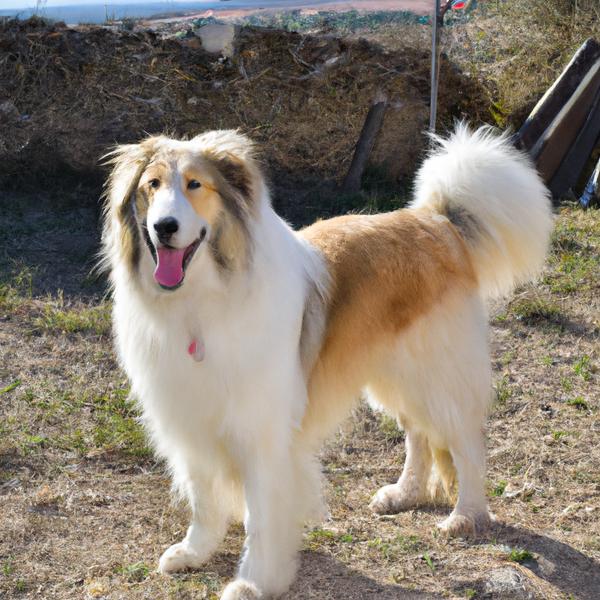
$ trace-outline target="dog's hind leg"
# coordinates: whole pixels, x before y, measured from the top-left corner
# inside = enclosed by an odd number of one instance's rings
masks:
[[[432,456],[427,439],[425,435],[408,426],[405,427],[406,435],[406,458],[403,471],[397,483],[385,486],[379,489],[370,503],[370,509],[379,514],[393,514],[413,508],[427,502],[428,498],[427,486],[432,464]]]
[[[488,510],[484,489],[485,469],[485,446],[483,433],[480,427],[475,427],[460,432],[460,437],[457,436],[451,445],[450,450],[457,474],[458,484],[458,500],[453,512],[437,526],[449,536],[461,536],[474,534],[486,528],[489,524],[492,518]]]
[[[192,520],[185,537],[182,541],[171,546],[163,553],[160,559],[158,570],[163,573],[169,573],[183,570],[189,568],[197,568],[207,561],[216,550],[225,536],[231,513],[232,502],[230,486],[226,486],[218,479],[203,477],[198,473],[187,475],[183,478],[180,471],[176,476],[176,482],[181,490],[187,497],[192,513]]]

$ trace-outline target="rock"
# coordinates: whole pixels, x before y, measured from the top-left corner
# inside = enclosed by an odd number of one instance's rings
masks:
[[[19,119],[20,115],[19,111],[13,102],[8,100],[0,103],[0,118],[9,119],[14,119],[12,120]]]
[[[520,488],[515,489],[509,484],[503,492],[503,496],[510,499],[520,496],[524,498],[529,498],[534,494],[535,490],[533,484],[529,482],[527,482]]]
[[[232,24],[207,24],[195,30],[194,34],[200,38],[202,43],[204,50],[210,53],[219,54],[231,58],[234,51],[234,41],[239,28]]]
[[[511,566],[492,570],[485,585],[484,597],[496,600],[502,599],[511,600],[528,600],[534,598],[533,594],[528,590],[522,574]]]

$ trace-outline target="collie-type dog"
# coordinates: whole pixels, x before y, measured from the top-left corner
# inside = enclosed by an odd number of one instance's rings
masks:
[[[483,427],[492,394],[485,300],[534,277],[543,264],[553,220],[548,192],[526,157],[513,148],[507,139],[483,128],[473,133],[462,124],[448,140],[440,139],[418,173],[414,198],[408,209],[377,215],[349,215],[321,221],[296,233],[275,212],[250,139],[234,131],[211,131],[184,142],[159,136],[116,148],[107,188],[103,243],[114,291],[115,342],[156,451],[168,463],[175,489],[190,502],[191,522],[185,538],[164,551],[158,569],[165,573],[201,566],[217,549],[231,520],[243,517],[247,537],[237,576],[224,590],[223,600],[274,597],[286,591],[295,577],[303,524],[322,515],[318,446],[365,393],[373,404],[397,419],[406,433],[406,463],[398,482],[381,488],[370,503],[376,514],[394,513],[427,503],[440,489],[457,498],[451,514],[438,526],[449,535],[466,535],[484,528],[490,519],[484,493],[485,453]]]

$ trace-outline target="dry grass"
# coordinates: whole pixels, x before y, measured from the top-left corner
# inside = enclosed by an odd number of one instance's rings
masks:
[[[517,130],[533,107],[564,68],[580,45],[590,36],[600,41],[600,5],[597,0],[481,0],[473,12],[465,16],[450,16],[448,26],[443,29],[442,50],[464,73],[482,83],[482,101],[488,102],[484,114],[471,115],[470,119],[478,118],[503,128],[509,126]],[[411,45],[427,49],[430,44],[430,27],[406,25],[402,27],[384,25],[373,31],[360,31],[356,34],[383,44],[386,48],[394,49],[410,40]],[[447,88],[443,74],[440,80],[440,95],[455,94],[455,90]]]
[[[398,476],[404,452],[402,435],[391,422],[361,407],[322,452],[332,520],[306,533],[300,578],[286,599],[434,598],[484,598],[491,570],[511,565],[531,597],[541,599],[596,598],[600,583],[600,450],[599,438],[600,212],[565,208],[558,219],[551,256],[542,283],[519,290],[509,301],[493,308],[492,342],[497,398],[489,420],[489,498],[499,523],[476,542],[442,539],[434,526],[449,508],[432,507],[387,518],[375,518],[366,507],[371,493]],[[153,461],[127,398],[127,384],[113,357],[101,289],[82,284],[96,241],[92,239],[87,254],[67,255],[64,241],[66,232],[75,239],[94,228],[94,212],[80,213],[74,223],[71,208],[40,214],[39,200],[20,199],[21,215],[10,224],[18,238],[2,233],[3,261],[0,318],[0,597],[9,599],[126,598],[214,598],[234,572],[242,541],[242,529],[234,526],[217,556],[202,570],[167,579],[153,572],[161,551],[185,533],[186,510],[169,504],[169,483],[161,465]],[[2,221],[0,230],[7,233],[9,224]]]
[[[410,179],[426,142],[422,134],[428,116],[429,50],[404,43],[391,53],[363,40],[344,40],[331,36],[313,36],[268,29],[244,28],[236,41],[237,52],[230,61],[204,53],[196,36],[164,38],[152,31],[113,31],[97,27],[68,28],[34,19],[26,22],[0,22],[0,45],[6,58],[0,58],[0,105],[9,104],[0,113],[0,182],[5,185],[57,180],[56,174],[78,173],[77,181],[101,178],[98,160],[112,144],[138,141],[148,133],[169,132],[178,136],[191,136],[212,128],[242,128],[265,148],[275,190],[298,196],[296,204],[287,202],[286,211],[295,221],[325,206],[319,190],[327,180],[330,188],[344,177],[369,106],[378,94],[385,93],[391,104],[370,162],[389,184],[401,185]],[[457,92],[443,94],[439,109],[445,119],[482,111],[480,87],[475,79],[465,77],[456,69],[445,63],[443,73],[448,89]]]

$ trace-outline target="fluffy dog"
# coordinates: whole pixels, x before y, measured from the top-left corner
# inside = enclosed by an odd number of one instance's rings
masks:
[[[346,416],[363,391],[406,430],[406,465],[397,483],[380,488],[370,505],[376,513],[394,513],[429,501],[431,474],[451,494],[456,474],[458,498],[452,512],[438,527],[451,535],[466,535],[486,526],[490,518],[484,493],[485,455],[483,427],[492,393],[485,298],[511,291],[515,284],[532,279],[543,264],[553,219],[547,191],[526,157],[488,129],[472,132],[462,124],[448,140],[439,140],[417,175],[415,198],[407,209],[376,215],[349,215],[318,222],[296,233],[274,211],[250,140],[235,131],[213,131],[183,142],[160,136],[117,148],[112,157],[114,167],[108,183],[104,227],[104,256],[112,274],[116,345],[155,448],[169,465],[175,489],[189,501],[193,520],[184,539],[164,551],[158,567],[164,573],[201,566],[219,546],[231,519],[243,516],[247,538],[237,577],[222,594],[224,600],[260,598],[284,593],[294,579],[303,523],[322,514],[319,466],[315,456],[324,437]]]

